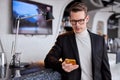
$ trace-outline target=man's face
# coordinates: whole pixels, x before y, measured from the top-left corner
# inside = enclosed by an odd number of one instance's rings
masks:
[[[84,31],[87,27],[86,25],[89,19],[89,18],[88,14],[87,17],[84,11],[79,11],[77,12],[71,12],[70,15],[70,21],[73,29],[75,33],[80,33]]]

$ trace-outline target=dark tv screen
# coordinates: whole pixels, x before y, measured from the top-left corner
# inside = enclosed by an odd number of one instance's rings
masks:
[[[12,33],[15,34],[17,29],[17,20],[20,19],[19,32],[19,34],[23,34],[38,35],[47,35],[52,34],[52,20],[46,20],[46,16],[44,15],[47,11],[50,11],[52,14],[52,6],[50,5],[40,3],[28,0],[12,0],[12,22],[13,20],[12,24],[13,22],[12,29]],[[21,19],[19,18],[24,18],[22,17],[26,17],[25,19]],[[44,14],[40,15],[38,15],[42,13],[43,12]],[[33,17],[29,17],[32,16],[35,15],[37,15]]]

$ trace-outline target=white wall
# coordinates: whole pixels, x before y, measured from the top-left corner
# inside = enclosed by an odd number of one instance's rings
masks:
[[[35,36],[27,35],[28,36],[23,35],[19,35],[17,41],[17,48],[16,52],[20,52],[22,53],[21,56],[21,61],[32,62],[32,61],[35,62],[33,61],[43,60],[50,49],[53,45],[55,41],[57,36],[58,36],[61,23],[61,21],[64,9],[65,8],[67,4],[68,4],[73,0],[34,0],[34,1],[42,3],[48,4],[53,6],[53,14],[55,18],[53,21],[53,34],[51,35],[33,35]],[[8,63],[11,59],[11,54],[12,44],[15,39],[15,35],[10,33],[10,29],[12,28],[11,23],[11,1],[9,0],[0,0],[0,38],[2,41],[5,51],[7,55]]]

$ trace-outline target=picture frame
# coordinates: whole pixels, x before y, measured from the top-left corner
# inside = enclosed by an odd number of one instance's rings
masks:
[[[52,6],[50,5],[37,2],[29,0],[12,0],[12,33],[15,34],[16,34],[17,28],[17,19],[18,17],[22,18],[20,17],[25,17],[35,15],[38,15],[33,17],[28,18],[20,20],[19,30],[19,34],[30,35],[51,35],[52,33],[52,20],[47,21],[46,18],[47,17],[43,14],[44,15],[39,15],[37,14],[41,14],[42,12],[46,14],[46,13],[49,8],[49,10],[52,14]]]

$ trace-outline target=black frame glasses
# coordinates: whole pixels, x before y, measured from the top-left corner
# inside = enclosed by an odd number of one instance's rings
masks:
[[[70,22],[72,25],[76,25],[77,23],[77,21],[80,25],[84,24],[84,22],[86,18],[86,16],[84,19],[74,20],[70,20]]]

